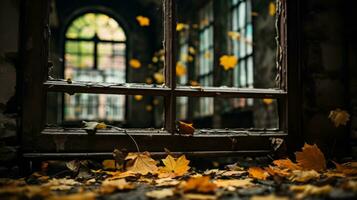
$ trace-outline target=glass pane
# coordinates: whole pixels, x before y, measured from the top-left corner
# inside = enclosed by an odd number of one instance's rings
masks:
[[[66,53],[78,53],[79,51],[79,43],[74,41],[66,41],[65,45],[65,49]]]
[[[177,2],[177,26],[176,30],[178,35],[177,58],[178,64],[175,66],[185,67],[185,70],[177,70],[177,79],[177,85],[191,85],[190,83],[197,83],[204,86],[221,86],[245,88],[253,87],[256,88],[275,88],[276,66],[275,60],[276,49],[275,36],[276,38],[275,21],[276,19],[270,7],[275,1],[231,0],[218,1],[188,0],[181,0]]]
[[[113,52],[112,48],[112,44],[110,43],[99,43],[98,46],[98,54],[102,55],[106,54],[107,55],[111,55]]]
[[[207,98],[179,97],[177,100],[177,120],[192,123],[194,127],[203,129],[208,128],[245,128],[268,129],[277,129],[279,124],[277,105],[277,100],[273,99],[258,99],[236,98],[225,99],[219,98]]]
[[[80,49],[80,53],[83,54],[94,54],[94,42],[80,42],[79,45]]]

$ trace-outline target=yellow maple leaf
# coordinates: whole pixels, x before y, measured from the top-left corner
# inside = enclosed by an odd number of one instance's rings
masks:
[[[176,27],[176,31],[179,31],[177,32],[183,31],[183,30],[188,28],[188,25],[183,23],[177,23]]]
[[[166,178],[168,177],[173,178],[178,176],[182,176],[186,173],[187,173],[189,169],[190,169],[189,164],[190,161],[186,159],[185,155],[183,155],[176,159],[170,155],[169,155],[164,159],[162,159],[163,164],[164,162],[165,167],[161,168],[160,171],[159,177],[162,178]]]
[[[320,186],[316,186],[309,184],[305,185],[291,185],[289,189],[294,192],[297,193],[296,199],[303,199],[308,196],[313,195],[317,195],[321,196],[329,194],[333,189],[330,185]]]
[[[182,182],[180,186],[183,190],[185,192],[192,192],[207,193],[211,193],[217,190],[217,185],[211,182],[209,177],[207,176],[203,176],[201,177],[192,177],[186,182]]]
[[[186,123],[181,121],[178,122],[179,133],[183,135],[193,135],[195,130],[193,126],[193,124]]]
[[[346,125],[349,120],[350,120],[350,115],[344,110],[342,110],[338,108],[339,109],[333,110],[331,111],[328,118],[334,123],[335,127],[338,127],[342,125]]]
[[[132,68],[137,69],[141,67],[141,62],[137,59],[131,59],[129,62],[129,64]]]
[[[249,176],[256,179],[265,180],[270,176],[268,172],[267,172],[263,169],[259,167],[250,167],[248,170]]]
[[[187,67],[180,62],[177,62],[176,67],[176,74],[178,77],[182,77],[182,76],[186,75],[187,71],[186,68]]]
[[[293,181],[294,182],[299,182],[304,183],[309,181],[312,180],[318,179],[320,176],[320,174],[314,170],[294,170],[289,178],[289,180]]]
[[[138,21],[139,25],[144,27],[145,26],[150,26],[150,19],[147,17],[141,16],[137,16],[136,19]]]
[[[230,69],[232,69],[236,66],[238,62],[238,58],[236,56],[222,55],[224,56],[220,57],[220,65],[223,66],[224,70],[226,70],[226,71]]]
[[[164,76],[162,72],[158,72],[153,75],[156,82],[156,83],[160,84],[164,83]]]
[[[136,101],[141,101],[143,98],[143,96],[141,95],[135,95],[134,98]]]
[[[128,160],[127,166],[127,170],[138,174],[145,175],[149,174],[149,173],[153,174],[157,174],[158,170],[158,168],[156,165],[156,161],[151,158],[149,153],[148,152],[144,152],[142,153],[129,153],[125,160]]]
[[[221,188],[238,187],[245,187],[253,185],[252,180],[253,179],[248,178],[246,179],[219,179],[212,182],[218,185],[216,186]]]
[[[241,34],[238,32],[234,31],[230,31],[227,33],[228,37],[229,37],[233,40],[238,40],[238,42],[241,38]]]
[[[316,144],[312,145],[306,144],[306,142],[303,148],[302,147],[302,152],[297,152],[295,153],[296,157],[296,160],[299,166],[306,170],[311,170],[322,171],[326,169],[326,161],[324,155],[321,151]]]

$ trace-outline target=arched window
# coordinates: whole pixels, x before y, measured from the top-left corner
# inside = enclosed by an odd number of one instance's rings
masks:
[[[104,14],[98,13],[86,13],[76,18],[68,27],[65,34],[64,61],[64,73],[65,79],[70,79],[74,81],[89,81],[101,83],[126,83],[126,37],[125,33],[116,20]],[[119,121],[124,120],[125,114],[125,97],[121,96],[113,95],[81,94],[66,95],[64,105],[64,121],[92,120]]]

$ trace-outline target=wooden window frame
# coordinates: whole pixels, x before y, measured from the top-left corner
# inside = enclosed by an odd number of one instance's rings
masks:
[[[278,32],[277,40],[278,52],[277,68],[278,66],[277,83],[279,89],[248,89],[209,87],[196,88],[188,86],[182,86],[176,87],[176,76],[175,72],[176,58],[175,54],[176,34],[175,0],[163,0],[164,11],[165,77],[165,84],[161,86],[152,86],[141,84],[131,84],[115,85],[77,82],[55,81],[48,80],[48,41],[50,36],[48,19],[49,13],[49,0],[38,0],[36,4],[28,0],[24,0],[22,4],[20,48],[20,68],[18,72],[18,97],[21,101],[19,123],[19,130],[23,157],[29,159],[43,158],[98,157],[103,158],[112,156],[111,151],[115,148],[126,148],[130,151],[135,151],[135,146],[125,134],[125,132],[134,136],[142,151],[149,151],[155,156],[165,155],[164,148],[168,148],[174,153],[184,153],[190,156],[229,156],[246,154],[253,155],[273,153],[274,149],[272,142],[274,138],[286,138],[289,150],[293,152],[301,143],[301,134],[300,127],[301,117],[299,113],[300,95],[299,51],[299,1],[287,0],[277,0],[277,18],[276,25]],[[45,113],[47,92],[92,93],[131,95],[144,95],[163,96],[165,105],[165,121],[163,130],[141,129],[127,129],[120,132],[113,130],[100,130],[94,135],[87,134],[83,129],[78,129],[51,127],[45,125],[46,117]],[[198,97],[242,98],[278,98],[280,126],[279,130],[235,129],[230,130],[226,129],[197,130],[193,136],[183,136],[176,133],[176,98],[181,96]],[[289,63],[289,71],[287,67]]]

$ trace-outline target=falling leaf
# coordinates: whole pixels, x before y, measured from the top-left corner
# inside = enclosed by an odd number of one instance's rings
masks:
[[[350,116],[348,112],[344,110],[342,110],[338,108],[338,109],[331,111],[328,118],[334,123],[335,127],[338,127],[342,125],[346,125],[349,120],[350,120]]]
[[[276,12],[276,3],[274,2],[270,2],[269,5],[269,15],[271,16],[275,16]]]
[[[135,95],[134,98],[136,101],[141,101],[143,98],[143,96],[141,95]]]
[[[204,58],[207,59],[211,59],[212,57],[212,56],[211,52],[207,51],[204,53]]]
[[[165,177],[169,177],[173,178],[178,176],[182,176],[186,173],[187,173],[189,169],[190,169],[189,164],[190,161],[186,159],[185,155],[183,155],[176,159],[170,155],[169,155],[164,159],[162,159],[162,163],[163,162],[165,166],[164,167],[160,169],[160,172],[159,177],[161,178]]]
[[[207,176],[204,176],[200,177],[191,178],[186,182],[182,182],[181,187],[182,188],[184,192],[192,192],[207,193],[211,193],[216,191],[217,187],[217,185],[211,182],[209,177]]]
[[[141,66],[141,62],[137,59],[132,59],[129,61],[129,65],[133,68],[136,69],[139,69]]]
[[[146,196],[150,198],[157,199],[162,199],[174,196],[174,190],[169,188],[167,189],[155,190],[148,192],[146,192]]]
[[[196,81],[192,80],[188,82],[191,84],[189,85],[194,86],[199,86],[200,84]]]
[[[321,151],[316,144],[312,145],[306,144],[306,142],[303,148],[302,147],[302,152],[297,152],[295,153],[297,162],[299,166],[301,166],[303,169],[310,170],[322,171],[326,169],[326,161],[324,155]]]
[[[178,124],[179,133],[183,135],[193,135],[195,130],[193,126],[193,124],[186,123],[181,121],[179,121]]]
[[[116,169],[116,165],[115,160],[104,160],[102,163],[103,169],[107,170],[110,169],[108,170],[112,170]]]
[[[223,66],[224,70],[228,71],[226,70],[232,69],[236,66],[238,62],[238,58],[235,56],[234,56],[225,55],[220,58],[220,65]]]
[[[296,197],[298,199],[302,199],[308,196],[309,195],[323,196],[329,194],[332,190],[333,189],[330,185],[320,186],[316,186],[308,184],[309,185],[294,185],[290,186],[290,190],[296,193],[298,193]]]
[[[269,173],[267,172],[263,169],[259,167],[250,167],[248,170],[249,176],[256,179],[265,180],[269,177]]]
[[[195,55],[196,53],[196,49],[194,47],[190,46],[188,50],[190,54]]]
[[[154,74],[154,78],[156,82],[156,83],[160,84],[164,83],[164,76],[162,72],[158,72]]]
[[[294,182],[299,182],[303,183],[307,182],[311,180],[318,179],[320,176],[320,174],[314,170],[307,170],[309,171],[303,170],[294,170],[291,175],[289,179]]]
[[[233,40],[235,40],[239,41],[241,38],[241,34],[238,32],[234,31],[230,31],[227,33],[228,37],[229,37]]]
[[[337,171],[342,173],[348,176],[353,175],[357,175],[357,162],[348,163],[342,164],[338,164],[337,162],[331,161],[335,164],[336,168]]]
[[[178,77],[182,77],[182,76],[186,75],[187,71],[186,68],[187,67],[180,62],[177,62],[176,67],[176,74]]]
[[[146,26],[150,26],[150,19],[147,17],[141,16],[137,16],[136,19],[138,21],[139,25],[143,27]]]
[[[156,161],[151,158],[149,153],[147,152],[143,152],[145,153],[129,153],[125,160],[129,160],[127,170],[136,173],[143,175],[146,175],[150,173],[153,174],[157,174],[158,170],[158,168],[156,165]]]
[[[273,99],[263,99],[263,103],[266,105],[271,105],[273,103]]]
[[[114,180],[105,180],[103,181],[101,186],[100,191],[103,194],[110,194],[118,190],[130,190],[135,188],[135,186],[125,181],[127,180],[124,179],[118,179]]]
[[[186,30],[184,29],[188,29],[189,26],[187,24],[181,23],[177,23],[176,27],[176,31],[180,32],[181,31]]]
[[[249,199],[252,200],[288,200],[291,198],[282,196],[277,196],[274,194],[269,194],[271,195],[260,196],[256,195],[258,196],[253,196]]]
[[[152,62],[155,63],[157,63],[159,60],[159,58],[155,56],[152,58]]]
[[[245,187],[253,185],[252,180],[253,179],[248,178],[246,179],[219,179],[212,182],[217,185],[217,187],[223,188],[234,187],[238,188],[243,187]]]
[[[274,160],[273,163],[274,164],[278,167],[283,169],[285,168],[291,170],[300,170],[301,168],[300,166],[294,163],[288,158],[286,159]]]

